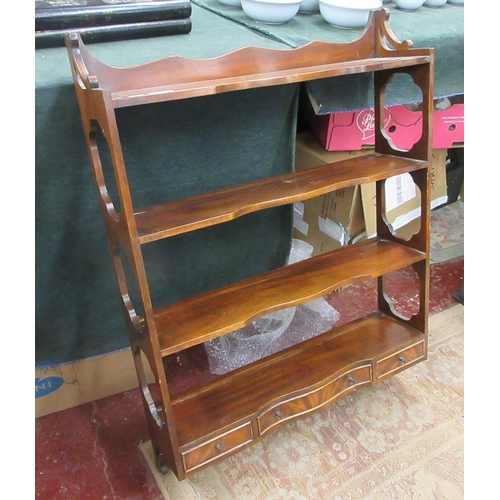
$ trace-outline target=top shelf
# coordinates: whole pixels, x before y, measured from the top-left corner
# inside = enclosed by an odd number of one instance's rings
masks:
[[[414,49],[410,41],[399,42],[388,25],[389,9],[381,9],[371,13],[369,22],[362,36],[356,41],[344,44],[315,41],[296,49],[280,50],[251,47],[246,47],[222,56],[203,60],[193,60],[175,56],[142,65],[125,68],[112,67],[101,62],[89,52],[78,33],[67,33],[65,40],[73,72],[80,87],[87,90],[98,90],[110,93],[112,106],[116,108],[165,101],[189,98],[240,90],[302,82],[343,75],[384,70],[430,63],[432,59],[433,49]]]
[[[301,68],[299,74],[296,68],[285,70],[273,70],[258,74],[245,74],[206,80],[157,86],[139,89],[134,89],[112,92],[111,97],[115,108],[126,107],[141,104],[183,99],[217,94],[234,91],[302,82],[343,75],[378,71],[385,69],[404,67],[430,62],[426,56],[409,58],[405,57],[394,58],[364,59],[358,60],[354,66],[352,62],[345,62],[305,66]],[[242,49],[242,52],[246,52],[249,58],[261,57],[255,54],[268,49]],[[323,42],[313,42],[305,48],[322,50]]]

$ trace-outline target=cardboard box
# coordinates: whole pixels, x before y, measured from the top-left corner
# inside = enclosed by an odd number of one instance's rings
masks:
[[[35,417],[39,417],[63,410],[139,387],[132,355],[130,348],[108,354],[64,364],[39,367],[35,368]],[[147,376],[149,382],[154,380],[150,369]]]
[[[305,114],[311,128],[325,149],[332,151],[358,150],[365,147],[374,145],[374,131],[375,121],[373,109],[345,112],[339,112],[321,115],[316,114],[311,104]],[[422,112],[404,105],[396,105],[385,108],[385,129],[392,140],[395,147],[405,150],[409,150],[421,136],[422,130],[421,116]],[[432,148],[436,149],[451,148],[454,143],[464,143],[464,103],[456,103],[445,109],[440,109],[438,102],[433,114],[433,125]]]
[[[409,174],[403,174],[386,180],[386,194],[387,218],[397,232],[403,236],[408,237],[419,229],[418,223],[421,212],[420,192]],[[448,198],[447,189],[446,165],[447,149],[437,149],[432,151],[431,180],[431,208],[435,208],[447,202]],[[361,184],[362,203],[367,237],[373,237],[376,233],[376,216],[375,183]]]
[[[312,255],[318,255],[344,246],[359,240],[365,236],[363,211],[361,200],[361,192],[359,186],[343,189],[327,194],[315,199],[296,203],[294,207],[294,237],[303,240],[312,245],[314,249]]]
[[[314,247],[313,256],[342,247],[363,238],[365,234],[365,228],[360,185],[342,189],[308,200],[294,204],[294,237],[306,241]],[[332,163],[356,156],[361,156],[372,151],[337,152],[333,153],[324,150],[316,137],[310,132],[298,134],[296,153],[296,172],[328,163]]]

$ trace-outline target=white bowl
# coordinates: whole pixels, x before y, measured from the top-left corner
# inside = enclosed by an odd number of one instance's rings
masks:
[[[268,24],[283,24],[291,20],[296,15],[303,0],[241,0],[241,7],[248,17],[256,21]]]
[[[424,3],[425,0],[394,0],[394,4],[395,3],[397,8],[404,11],[414,11],[421,7]]]
[[[319,12],[319,1],[317,0],[303,0],[299,8],[299,12],[302,13],[315,13]]]
[[[448,3],[454,5],[464,5],[464,0],[448,0],[447,4]]]
[[[217,0],[222,4],[228,6],[240,7],[241,9],[241,0]]]
[[[344,28],[357,28],[364,27],[368,21],[370,11],[380,9],[382,5],[381,0],[319,0],[319,6],[320,12],[324,20],[332,26]]]
[[[437,8],[443,6],[445,3],[446,5],[447,0],[425,0],[424,2],[424,6]]]

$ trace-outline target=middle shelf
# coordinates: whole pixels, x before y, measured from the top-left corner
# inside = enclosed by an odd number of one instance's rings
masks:
[[[283,175],[185,199],[177,200],[136,210],[135,215],[140,243],[144,244],[209,226],[225,222],[255,211],[313,198],[335,190],[359,184],[374,182],[427,167],[427,162],[423,161],[394,156],[383,155],[375,153],[330,164],[323,165],[306,170]]]
[[[404,245],[388,241],[377,237],[265,273],[208,293],[177,302],[155,310],[154,317],[159,339],[161,354],[164,357],[215,338],[240,328],[263,315],[280,309],[304,303],[313,300],[341,287],[355,282],[380,276],[423,260],[427,257],[424,253]]]

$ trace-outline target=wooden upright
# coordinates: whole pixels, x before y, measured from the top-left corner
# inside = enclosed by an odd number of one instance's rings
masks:
[[[249,47],[209,60],[194,60],[172,57],[139,66],[121,69],[103,64],[90,53],[77,34],[66,34],[66,44],[101,208],[148,423],[159,469],[171,469],[180,480],[204,467],[255,442],[282,423],[325,406],[361,386],[375,384],[427,358],[428,294],[429,290],[430,160],[434,62],[433,49],[415,49],[410,42],[398,42],[388,26],[389,11],[382,9],[371,14],[369,23],[360,40],[345,44],[314,42],[294,50],[277,50]],[[119,108],[299,82],[374,71],[376,146],[373,154],[195,197],[139,209],[133,205],[115,112]],[[377,235],[373,238],[194,297],[153,309],[142,249],[143,244],[222,223],[252,212],[308,199],[345,187],[369,182],[377,183]],[[337,328],[220,377],[209,383],[172,396],[163,363],[165,357],[238,329],[266,313],[310,301],[340,287],[369,278],[377,278],[379,311],[355,322]],[[421,91],[423,104],[422,137],[408,152],[395,149],[383,127],[384,90],[396,73],[408,74]],[[385,217],[385,179],[408,172],[421,192],[421,226],[419,232],[407,240],[398,237]],[[384,275],[411,265],[419,279],[419,311],[409,319],[398,316],[384,290]],[[108,192],[97,137],[103,136],[109,148],[120,203],[114,205]],[[139,298],[132,304],[123,261],[132,269]],[[146,377],[146,362],[155,376],[151,384]]]

